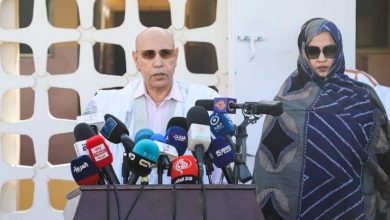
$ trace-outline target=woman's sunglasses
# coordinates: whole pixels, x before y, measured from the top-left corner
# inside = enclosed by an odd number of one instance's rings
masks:
[[[162,49],[160,50],[149,50],[137,51],[135,52],[140,53],[141,57],[145,59],[154,59],[157,53],[159,54],[161,58],[165,59],[172,58],[175,54],[175,49]]]
[[[338,50],[337,46],[335,45],[328,45],[324,47],[323,47],[322,51],[325,57],[328,58],[335,58],[337,54]],[[307,46],[305,50],[306,52],[307,57],[310,59],[317,59],[319,56],[321,52],[321,50],[319,47],[313,46]]]

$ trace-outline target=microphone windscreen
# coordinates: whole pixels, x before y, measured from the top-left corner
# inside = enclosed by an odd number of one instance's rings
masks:
[[[149,129],[143,128],[144,129],[140,129],[136,134],[134,139],[135,143],[139,142],[141,140],[146,139],[150,139],[150,138],[154,133],[153,131]]]
[[[222,168],[228,165],[233,162],[235,158],[235,154],[231,146],[223,137],[220,136],[213,140],[212,140],[209,148],[208,151],[213,162],[218,168]]]
[[[172,165],[170,171],[171,178],[172,184],[176,183],[177,184],[194,184],[198,182],[198,168],[196,162],[196,158],[191,155],[184,155],[178,157],[172,161]]]
[[[183,155],[187,149],[188,143],[187,131],[184,129],[180,127],[175,126],[171,126],[167,131],[166,134],[165,139],[166,137],[166,143],[171,145],[175,147],[177,151],[179,156]]]
[[[216,97],[214,100],[214,106],[213,111],[219,113],[227,113],[234,114],[236,113],[236,109],[231,105],[233,105],[237,102],[236,99],[232,98],[224,97]]]
[[[72,175],[74,179],[78,185],[93,185],[97,183],[99,179],[98,169],[87,155],[83,155],[81,156],[76,158],[71,161],[70,166]]]
[[[81,141],[86,140],[91,137],[95,135],[96,135],[92,128],[86,123],[80,123],[76,125],[74,129],[74,134],[76,142],[77,142]]]
[[[214,107],[214,100],[212,99],[200,99],[195,102],[195,106],[199,106],[203,107],[208,111],[213,111]]]
[[[192,124],[196,124],[207,125],[208,127],[209,121],[209,117],[208,113],[206,109],[200,106],[192,106],[187,113],[187,128],[189,129]]]
[[[101,169],[111,164],[113,160],[112,154],[108,146],[105,142],[103,137],[99,135],[96,135],[86,140],[86,147],[92,160],[99,169]]]
[[[118,144],[121,142],[121,138],[120,138],[122,134],[126,134],[129,135],[129,132],[125,124],[114,116],[110,114],[106,114],[104,117],[105,121],[104,125],[101,131],[100,132],[106,139],[113,143]]]
[[[227,134],[231,136],[234,135],[235,131],[235,129],[234,125],[232,121],[226,114],[216,113],[212,113],[209,118],[210,130],[215,137],[221,136],[225,136]]]
[[[152,140],[146,139],[144,139],[137,142],[133,149],[133,153],[134,153],[144,158],[153,163],[156,163],[158,159],[160,153],[159,148],[156,143],[155,144]]]
[[[186,131],[188,130],[187,127],[187,119],[184,117],[172,117],[169,121],[167,125],[167,130],[171,127],[173,126],[180,127],[186,130]]]
[[[196,151],[196,148],[198,145],[202,145],[204,151],[208,151],[207,150],[211,141],[211,136],[209,124],[209,116],[205,108],[198,106],[194,106],[189,110],[187,114],[188,138],[188,149],[192,151]]]
[[[164,136],[160,134],[153,134],[150,138],[150,140],[154,141],[158,141],[164,143],[166,143],[166,140]]]
[[[169,161],[171,161],[179,156],[177,151],[175,147],[169,144],[156,140],[152,142],[155,142],[159,148],[160,156],[163,155],[169,156],[168,157]]]

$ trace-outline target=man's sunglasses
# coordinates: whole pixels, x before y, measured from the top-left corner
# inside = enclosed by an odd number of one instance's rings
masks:
[[[157,53],[159,54],[161,58],[165,59],[172,58],[175,54],[175,49],[162,49],[160,50],[149,50],[137,51],[135,52],[140,53],[141,57],[145,59],[154,59]]]
[[[335,58],[337,54],[338,50],[337,46],[335,45],[328,45],[324,47],[323,47],[322,51],[325,57],[328,58]],[[305,50],[306,52],[307,57],[310,59],[317,59],[319,56],[321,52],[321,50],[319,47],[313,46],[307,46]]]

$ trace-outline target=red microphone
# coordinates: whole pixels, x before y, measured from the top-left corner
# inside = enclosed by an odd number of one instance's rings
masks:
[[[196,160],[194,156],[190,155],[184,155],[178,157],[172,161],[172,164],[170,172],[172,184],[194,184],[198,183],[198,169]]]
[[[102,169],[106,177],[108,182],[111,184],[119,184],[119,181],[115,173],[111,164],[113,160],[112,154],[110,150],[103,137],[99,135],[96,135],[86,140],[86,147],[92,160],[99,169]]]

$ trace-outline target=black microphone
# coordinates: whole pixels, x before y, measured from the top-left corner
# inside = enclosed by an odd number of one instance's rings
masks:
[[[203,99],[195,101],[195,106],[200,106],[204,107],[207,111],[213,111],[217,113],[224,113],[235,114],[237,109],[243,109],[245,114],[255,114],[253,115],[267,114],[275,116],[280,116],[283,112],[283,107],[281,101],[269,101],[249,102],[241,103],[243,104],[236,103],[236,99],[224,97],[218,97],[213,100],[211,99]]]
[[[110,114],[106,114],[104,117],[105,121],[104,125],[101,130],[100,132],[103,136],[104,137],[111,142],[117,144],[122,143],[124,147],[125,151],[123,154],[122,167],[122,175],[123,183],[127,185],[130,174],[129,163],[129,154],[132,150],[135,144],[133,140],[129,137],[129,132],[125,124],[114,116]]]
[[[129,152],[130,168],[132,172],[130,179],[128,183],[132,185],[136,183],[139,176],[144,177],[150,174],[153,165],[156,164],[159,157],[160,152],[159,148],[156,143],[152,141],[147,139],[142,140],[138,141],[133,149],[133,152]]]
[[[187,124],[187,119],[184,117],[172,117],[168,122],[166,130],[167,130],[171,127],[174,126],[182,128],[187,132],[188,131]]]
[[[199,106],[194,106],[189,110],[187,114],[188,140],[188,149],[193,152],[197,160],[198,169],[199,173],[199,183],[203,185],[203,175],[204,171],[203,167],[204,163],[204,152],[207,151],[211,142],[210,129],[208,125],[209,116],[205,108]]]
[[[122,143],[127,153],[131,152],[135,144],[133,140],[129,137],[129,132],[125,124],[117,118],[114,116],[110,114],[106,114],[104,117],[105,121],[105,123],[103,127],[100,132],[102,135],[104,137],[111,142],[117,144]]]
[[[89,155],[87,150],[85,146],[86,140],[91,137],[95,135],[97,135],[87,123],[80,123],[76,125],[74,129],[74,136],[76,141],[74,144],[74,148],[77,155],[78,156],[85,155]]]

